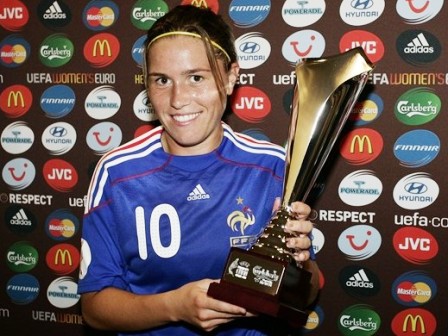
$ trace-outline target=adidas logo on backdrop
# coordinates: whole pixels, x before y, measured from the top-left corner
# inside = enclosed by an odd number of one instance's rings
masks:
[[[405,53],[433,53],[435,49],[431,46],[423,33],[419,33],[412,41],[408,43],[406,48],[404,50]]]
[[[16,225],[24,225],[28,226],[32,224],[28,217],[23,209],[20,209],[12,218],[10,221],[11,224]]]
[[[358,287],[369,288],[373,288],[373,284],[372,283],[363,269],[360,269],[359,271],[349,278],[346,284],[349,287]]]
[[[46,19],[64,19],[66,18],[66,14],[65,14],[60,6],[57,1],[54,1],[50,6],[45,12],[43,18]]]

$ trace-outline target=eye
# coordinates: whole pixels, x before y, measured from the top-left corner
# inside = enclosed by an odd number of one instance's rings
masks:
[[[163,77],[160,77],[154,78],[154,82],[158,85],[163,86],[167,85],[169,82],[168,78],[161,76]]]
[[[204,77],[199,75],[192,75],[191,77],[191,81],[195,83],[201,83],[199,82],[203,81]]]

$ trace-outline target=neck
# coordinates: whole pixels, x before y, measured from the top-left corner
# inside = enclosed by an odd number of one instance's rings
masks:
[[[221,126],[220,131],[215,134],[211,134],[208,139],[197,144],[186,145],[176,142],[165,130],[161,136],[161,140],[162,146],[165,152],[173,155],[180,156],[189,156],[202,155],[210,153],[217,149],[220,145],[222,141],[223,135],[223,128]]]

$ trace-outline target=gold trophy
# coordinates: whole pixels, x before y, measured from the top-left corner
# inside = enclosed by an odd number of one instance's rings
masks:
[[[286,246],[286,240],[291,236],[283,230],[288,219],[293,217],[290,211],[290,205],[296,201],[305,202],[331,150],[366,84],[373,65],[360,47],[328,58],[304,59],[297,64],[295,69],[296,81],[293,98],[289,134],[287,141],[284,184],[281,207],[273,216],[253,246],[247,251],[235,247],[231,249],[221,281],[210,285],[208,294],[212,297],[244,307],[250,311],[272,316],[287,320],[292,326],[297,327],[306,324],[308,314],[305,310],[309,294],[311,274],[298,265],[293,257],[294,252]]]

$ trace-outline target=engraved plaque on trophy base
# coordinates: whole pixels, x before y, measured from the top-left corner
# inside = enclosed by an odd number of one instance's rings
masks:
[[[209,288],[208,294],[213,297],[245,308],[251,312],[268,315],[286,320],[295,328],[306,324],[308,313],[304,309],[306,305],[304,301],[308,296],[311,273],[290,263],[280,260],[273,259],[267,256],[236,248],[232,248],[229,254],[226,266],[220,283],[212,283]]]

